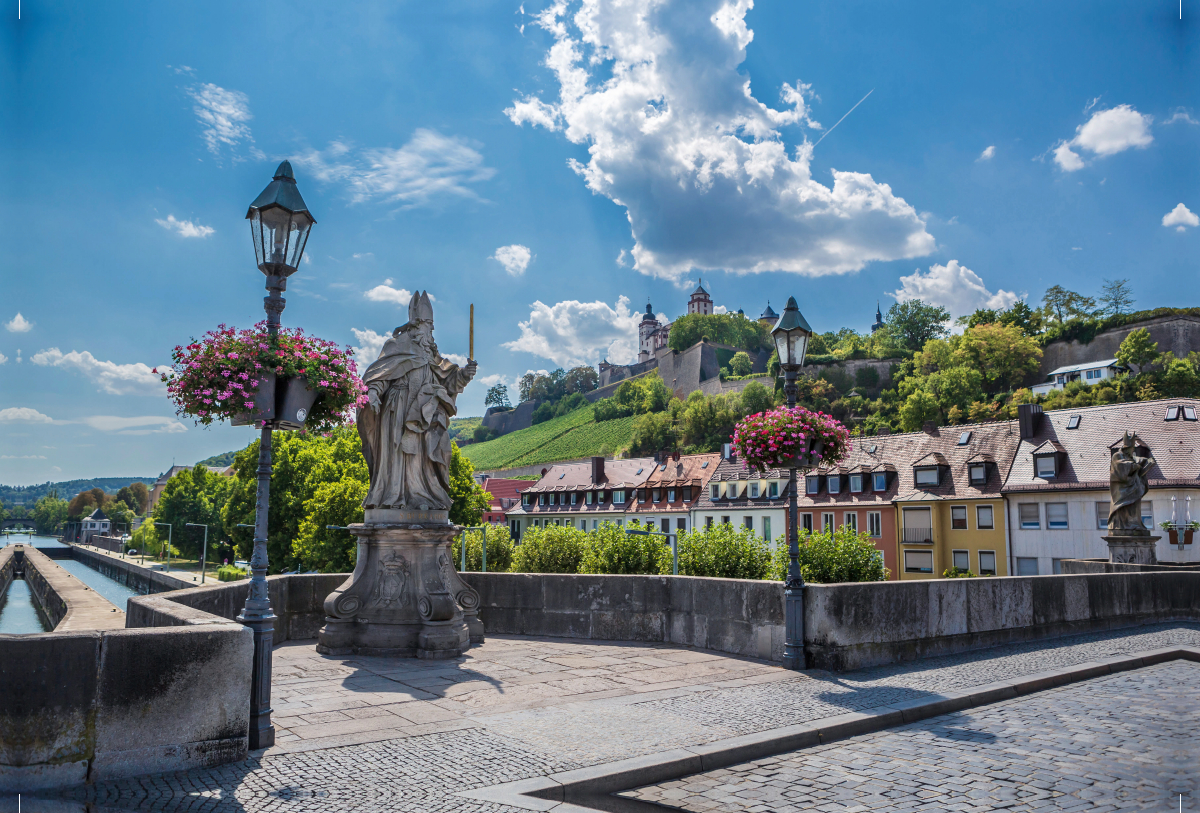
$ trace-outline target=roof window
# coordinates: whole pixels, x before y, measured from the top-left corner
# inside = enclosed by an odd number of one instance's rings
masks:
[[[645,470],[641,467],[639,467],[636,472],[637,473],[634,474],[639,475],[644,472],[642,471]]]
[[[1186,405],[1182,407],[1182,416],[1185,421],[1196,421],[1197,419],[1195,407]]]
[[[1166,411],[1165,418],[1166,421],[1174,421],[1179,418],[1180,408],[1177,406],[1169,406]]]
[[[564,471],[565,472],[561,473],[559,478],[560,480],[564,478],[566,472]]]
[[[708,466],[710,461],[705,460],[701,465],[701,468],[704,469]]]
[[[876,445],[871,445],[868,450],[868,453],[874,455],[879,447]]]
[[[1073,415],[1069,417],[1066,428],[1069,430],[1074,430],[1078,428],[1080,424],[1081,419],[1081,415]]]
[[[957,444],[959,446],[963,446],[967,445],[970,441],[972,435],[972,431],[965,431],[960,434]]]

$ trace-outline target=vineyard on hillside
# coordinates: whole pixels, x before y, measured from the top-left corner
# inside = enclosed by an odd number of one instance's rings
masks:
[[[481,444],[471,444],[462,449],[462,454],[472,461],[476,469],[496,469],[537,464],[597,455],[603,451],[612,454],[627,446],[632,436],[633,418],[615,420],[596,423],[593,418],[593,406],[589,405],[562,416]]]

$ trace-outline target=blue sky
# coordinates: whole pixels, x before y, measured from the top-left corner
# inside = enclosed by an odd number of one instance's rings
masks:
[[[976,4],[664,0],[612,7],[603,2],[305,3],[87,4],[25,0],[20,22],[7,9],[0,27],[0,482],[151,474],[247,443],[248,430],[178,421],[149,368],[167,361],[171,347],[222,322],[245,327],[261,318],[262,277],[255,267],[244,212],[282,158],[291,158],[303,195],[317,219],[301,272],[290,282],[283,322],[371,353],[381,335],[405,320],[408,291],[427,288],[435,300],[436,338],[443,353],[466,354],[468,306],[475,303],[479,382],[514,381],[527,370],[629,358],[644,304],[674,319],[700,276],[718,304],[753,315],[793,294],[817,330],[869,326],[876,302],[920,295],[960,313],[1026,296],[1035,303],[1052,283],[1095,295],[1103,278],[1130,277],[1138,307],[1200,304],[1186,293],[1196,278],[1200,134],[1197,2],[1153,1]],[[460,415],[481,414],[485,384],[476,382],[460,397]]]

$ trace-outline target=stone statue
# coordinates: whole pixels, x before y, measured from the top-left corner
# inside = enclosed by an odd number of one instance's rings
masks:
[[[1110,465],[1110,487],[1111,499],[1108,526],[1110,530],[1123,530],[1148,531],[1141,521],[1141,501],[1148,489],[1147,474],[1156,462],[1152,456],[1138,456],[1136,449],[1137,436],[1127,431],[1119,448],[1112,453]]]
[[[326,654],[395,655],[436,659],[457,657],[473,642],[483,641],[483,627],[478,618],[479,595],[460,578],[452,563],[450,544],[459,529],[449,521],[450,419],[456,414],[455,400],[476,373],[476,363],[471,359],[462,369],[441,356],[433,339],[433,313],[429,294],[420,291],[410,299],[408,322],[395,330],[365,374],[369,404],[355,416],[371,481],[364,503],[364,522],[348,528],[358,538],[355,572],[324,600],[325,624],[319,632],[317,650]]]
[[[358,411],[357,424],[370,476],[370,488],[364,503],[364,509],[449,510],[451,503],[449,492],[450,439],[448,433],[450,419],[456,414],[455,399],[475,374],[478,365],[471,359],[463,369],[441,357],[432,336],[433,314],[428,293],[414,293],[409,305],[409,322],[395,330],[385,343],[378,359],[368,367],[363,379],[368,388],[369,406]]]

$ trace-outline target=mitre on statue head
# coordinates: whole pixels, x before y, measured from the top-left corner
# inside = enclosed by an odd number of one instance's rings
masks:
[[[415,323],[420,321],[433,322],[433,317],[431,301],[427,292],[414,292],[410,300],[409,307],[409,323]]]

